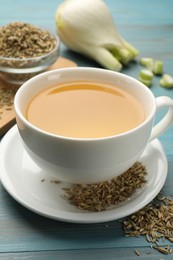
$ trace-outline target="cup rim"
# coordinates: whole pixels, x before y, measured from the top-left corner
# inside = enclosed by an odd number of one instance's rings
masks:
[[[50,133],[30,123],[24,116],[20,110],[18,103],[21,95],[24,89],[29,87],[28,85],[32,84],[35,80],[39,80],[40,78],[50,76],[56,74],[56,72],[71,71],[82,71],[84,72],[95,71],[103,73],[106,73],[111,75],[113,73],[128,80],[133,81],[142,87],[151,97],[153,101],[153,104],[156,104],[155,98],[153,93],[141,82],[131,76],[129,76],[120,72],[105,70],[107,69],[88,67],[72,67],[68,68],[61,68],[50,71],[44,72],[35,76],[24,83],[18,90],[14,98],[14,107],[16,115],[17,116],[30,128],[34,129],[37,133],[43,134],[47,136],[64,140],[79,141],[93,141],[106,140],[114,138],[119,138],[133,133],[145,125],[151,120],[153,119],[155,113],[156,107],[154,107],[154,105],[146,119],[140,124],[134,128],[127,131],[123,132],[122,133],[108,136],[89,138],[83,138],[71,137]]]

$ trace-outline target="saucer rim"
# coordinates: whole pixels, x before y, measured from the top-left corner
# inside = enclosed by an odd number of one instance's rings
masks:
[[[149,203],[155,198],[162,188],[165,182],[167,176],[168,168],[167,158],[163,148],[159,140],[155,139],[147,145],[146,150],[151,145],[155,145],[160,153],[161,157],[162,157],[164,169],[161,175],[160,181],[157,187],[152,191],[152,195],[146,199],[142,201],[132,209],[127,210],[126,214],[119,213],[117,218],[116,215],[117,208],[111,209],[106,211],[96,212],[73,212],[58,210],[56,210],[56,214],[37,209],[36,206],[31,203],[30,204],[23,198],[19,197],[15,190],[15,188],[11,182],[8,173],[4,173],[3,171],[0,171],[0,180],[2,184],[6,190],[11,196],[14,199],[23,206],[39,215],[52,219],[65,222],[86,224],[101,223],[120,219],[132,214],[145,206]],[[17,125],[14,125],[5,135],[2,139],[0,143],[0,169],[3,168],[2,161],[2,157],[5,156],[6,150],[8,150],[11,143],[15,137],[19,138],[18,133]],[[130,202],[125,205],[128,209]],[[150,185],[150,190],[153,185]],[[119,206],[120,210],[121,210],[121,205]],[[138,198],[139,201],[141,195]],[[17,140],[20,141],[20,139]]]

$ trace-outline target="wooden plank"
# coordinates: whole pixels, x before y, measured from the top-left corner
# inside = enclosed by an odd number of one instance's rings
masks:
[[[74,260],[78,259],[85,260],[114,260],[116,259],[121,260],[119,259],[131,260],[138,259],[147,260],[172,259],[172,255],[167,255],[166,257],[160,253],[159,253],[155,250],[150,249],[143,247],[144,248],[137,247],[135,248],[121,248],[102,249],[80,250],[73,250],[51,251],[32,252],[10,253],[4,253],[0,255],[0,259],[3,260],[23,260],[21,259],[34,260]],[[135,252],[135,249],[140,253],[139,259]]]

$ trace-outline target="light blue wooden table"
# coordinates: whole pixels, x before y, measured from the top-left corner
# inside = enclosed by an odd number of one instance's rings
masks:
[[[173,259],[173,255],[163,256],[155,250],[149,249],[149,245],[143,237],[125,238],[122,227],[119,221],[112,221],[108,223],[108,228],[105,223],[95,224],[75,224],[65,223],[48,219],[40,216],[30,211],[19,204],[8,194],[0,183],[0,259],[32,259],[36,260],[53,259],[122,259]],[[137,47],[140,51],[139,57],[147,56],[160,59],[164,62],[165,71],[173,75],[173,0],[125,0],[121,1],[113,0],[105,0],[110,8],[118,29],[122,36]],[[55,11],[61,0],[4,0],[0,0],[0,25],[4,25],[13,21],[23,21],[32,23],[55,31]],[[165,184],[162,190],[162,194],[173,194],[173,126],[166,133],[159,138],[165,150],[168,160],[168,176]],[[61,56],[72,59],[80,66],[86,66],[99,67],[99,65],[84,57],[69,51],[63,44],[61,47]],[[155,76],[152,89],[155,96],[166,95],[173,98],[173,90],[167,90],[159,86],[159,78]],[[137,78],[141,67],[134,62],[121,72]],[[139,257],[134,253],[134,249],[140,250],[141,256]],[[156,119],[162,115],[158,115]],[[150,250],[151,254],[147,254]]]

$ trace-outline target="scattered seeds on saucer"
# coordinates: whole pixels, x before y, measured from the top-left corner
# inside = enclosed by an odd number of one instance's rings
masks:
[[[71,204],[75,205],[77,207],[82,210],[92,212],[96,212],[105,210],[114,206],[117,206],[128,199],[139,189],[146,183],[145,177],[147,173],[145,166],[141,162],[136,162],[132,167],[122,174],[117,177],[107,181],[97,183],[89,184],[74,184],[69,188],[64,189],[65,191],[65,198],[69,200]]]
[[[58,179],[51,179],[51,181],[49,182],[56,184],[60,184],[62,181]]]

